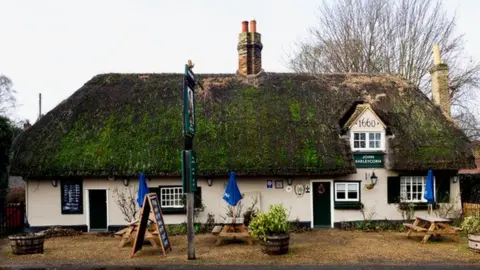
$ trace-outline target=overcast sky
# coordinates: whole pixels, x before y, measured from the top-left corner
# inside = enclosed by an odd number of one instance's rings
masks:
[[[283,59],[295,41],[308,37],[307,28],[315,24],[319,1],[250,0],[232,1],[210,0],[188,0],[177,1],[143,0],[133,1],[121,0],[43,1],[0,0],[0,73],[9,77],[13,81],[19,106],[13,114],[17,120],[28,119],[33,123],[38,116],[38,94],[42,92],[42,113],[48,112],[97,74],[113,72],[132,73],[157,72],[170,72],[181,73],[187,60],[192,59],[195,64],[195,73],[234,73],[237,68],[237,40],[243,20],[257,19],[257,31],[262,34],[263,52],[263,69],[273,72],[288,72]],[[480,35],[478,31],[480,24],[480,0],[445,0],[444,3],[450,13],[456,12],[458,30],[465,34],[467,51],[476,61],[480,60]]]

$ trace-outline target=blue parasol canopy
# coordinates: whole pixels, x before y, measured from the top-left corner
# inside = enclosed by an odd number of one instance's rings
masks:
[[[424,198],[427,200],[428,204],[432,204],[435,202],[434,195],[434,183],[433,174],[432,170],[429,170],[428,173],[426,181],[426,185],[424,194]]]
[[[242,199],[242,196],[239,190],[234,172],[230,172],[230,176],[224,193],[223,198],[228,204],[232,206],[236,206],[238,202]]]
[[[137,202],[140,207],[142,207],[145,195],[149,193],[149,189],[147,184],[146,181],[145,175],[142,173],[140,174],[139,187],[137,197]]]

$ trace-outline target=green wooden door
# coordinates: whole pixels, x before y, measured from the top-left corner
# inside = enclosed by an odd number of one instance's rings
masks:
[[[312,186],[312,191],[311,189],[312,194],[313,204],[313,221],[314,227],[331,227],[331,182],[314,182]]]

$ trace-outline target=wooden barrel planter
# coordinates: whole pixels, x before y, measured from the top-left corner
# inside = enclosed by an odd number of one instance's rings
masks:
[[[290,237],[287,233],[283,235],[279,235],[269,236],[268,235],[266,241],[260,241],[261,249],[264,254],[273,255],[278,255],[287,254],[289,249],[289,243]]]
[[[470,250],[475,252],[480,253],[480,234],[468,234],[468,242],[469,248]]]
[[[45,235],[42,233],[27,233],[23,234],[20,234],[9,236],[10,243],[11,249],[13,254],[21,255],[22,254],[28,254],[43,253],[44,249],[44,243]]]

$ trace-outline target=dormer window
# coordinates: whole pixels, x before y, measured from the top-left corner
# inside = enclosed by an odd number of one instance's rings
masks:
[[[355,152],[370,152],[385,151],[385,134],[386,126],[372,109],[369,104],[359,104],[344,126],[348,129],[348,134],[350,141],[351,149]]]
[[[357,150],[382,150],[382,132],[352,132],[353,134],[353,145],[352,149]]]

